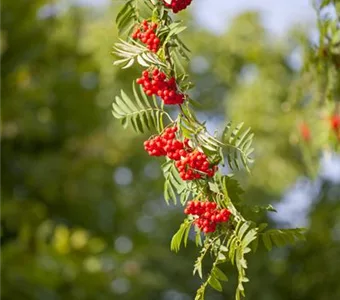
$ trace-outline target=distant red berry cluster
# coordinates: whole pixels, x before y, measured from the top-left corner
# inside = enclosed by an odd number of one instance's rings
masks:
[[[172,0],[170,4],[167,3],[163,0],[166,7],[171,8],[174,14],[184,9],[191,4],[192,0]]]
[[[336,115],[332,116],[331,121],[331,125],[333,130],[337,132],[339,129],[340,131],[340,114],[338,115]]]
[[[155,53],[159,50],[160,46],[160,40],[157,36],[156,34],[157,24],[148,22],[147,20],[144,20],[141,24],[132,34],[132,38],[135,39],[139,39],[142,43],[146,44],[148,49]]]
[[[227,209],[220,209],[222,210],[217,209],[217,204],[214,202],[204,201],[199,201],[188,201],[186,209],[185,207],[184,213],[188,215],[194,215],[199,216],[194,222],[200,230],[205,233],[214,232],[218,223],[227,222],[231,214],[231,212]]]
[[[331,126],[339,141],[340,141],[340,114],[336,114],[332,116],[330,122],[331,120]]]
[[[327,118],[327,122],[329,122],[330,128],[334,131],[339,141],[340,139],[340,116],[339,114],[335,114],[331,116],[330,116]],[[305,142],[309,142],[312,138],[310,127],[304,122],[302,122],[299,127],[300,134],[302,138]]]
[[[213,177],[218,167],[214,165],[211,166],[206,155],[198,150],[193,150],[189,145],[189,140],[186,139],[182,142],[176,138],[177,126],[166,128],[163,133],[144,142],[144,147],[150,156],[166,156],[171,159],[176,161],[176,167],[182,180],[190,180],[199,179],[204,176]]]
[[[308,142],[309,140],[310,142],[311,136],[311,135],[309,127],[306,123],[305,124],[304,122],[300,124],[300,133],[304,141]]]
[[[180,104],[184,103],[184,95],[178,92],[176,82],[174,77],[171,77],[168,81],[165,73],[161,72],[157,69],[154,69],[152,72],[144,71],[143,70],[142,77],[136,80],[137,84],[142,85],[144,91],[148,96],[157,95],[162,99],[165,104],[173,105]]]

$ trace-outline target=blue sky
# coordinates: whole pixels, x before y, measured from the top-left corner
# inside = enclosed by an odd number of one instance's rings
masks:
[[[253,1],[245,0],[193,0],[193,8],[197,19],[200,23],[213,31],[218,33],[222,31],[231,19],[238,14],[247,10],[252,10],[261,11],[264,23],[273,33],[282,34],[293,25],[297,24],[303,26],[313,26],[315,23],[315,15],[312,6],[311,1],[307,0],[251,0]]]
[[[243,11],[250,10],[256,10],[262,13],[264,23],[274,34],[283,34],[287,29],[293,25],[298,24],[302,26],[313,26],[315,23],[315,17],[311,1],[309,0],[193,0],[192,4],[192,8],[197,21],[203,26],[217,33],[221,32],[232,18]],[[118,3],[123,3],[127,0],[73,0],[71,1],[91,6],[96,5],[107,5],[113,2]]]

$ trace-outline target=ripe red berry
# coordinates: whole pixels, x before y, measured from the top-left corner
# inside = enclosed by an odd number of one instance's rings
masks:
[[[209,227],[207,226],[206,225],[203,229],[204,234],[205,233],[208,233],[209,231]]]
[[[143,84],[144,83],[144,79],[143,78],[139,78],[136,80],[137,84]]]

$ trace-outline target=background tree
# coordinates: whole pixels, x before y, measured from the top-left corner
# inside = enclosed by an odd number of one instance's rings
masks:
[[[2,299],[134,299],[190,299],[199,283],[191,274],[196,249],[193,245],[176,255],[169,251],[169,242],[183,216],[181,211],[165,205],[162,199],[162,179],[157,166],[142,150],[143,137],[137,137],[132,132],[123,132],[110,113],[112,98],[124,85],[128,88],[140,70],[121,71],[113,66],[109,53],[117,35],[112,21],[116,12],[116,5],[109,12],[90,10],[57,2],[53,5],[46,1],[17,1],[3,0],[2,5],[2,46],[1,67],[2,129],[1,133],[2,153],[2,205],[1,237],[2,263]],[[271,38],[256,13],[245,13],[234,20],[222,36],[217,37],[194,26],[189,27],[190,47],[197,57],[190,66],[193,79],[197,84],[193,92],[205,116],[212,116],[211,129],[226,119],[242,120],[255,131],[256,162],[246,185],[245,200],[260,205],[282,200],[286,191],[307,171],[300,155],[298,125],[300,119],[314,120],[313,110],[296,108],[292,91],[301,75],[287,60],[294,49],[303,42],[309,43],[306,32],[286,33],[293,43],[282,42]],[[247,299],[335,299],[340,296],[337,280],[340,272],[339,215],[340,184],[320,175],[312,183],[317,187],[309,194],[313,204],[309,211],[307,241],[295,248],[278,249],[269,255],[261,247],[250,262],[249,277],[253,278],[247,289]],[[233,295],[232,277],[222,297]],[[314,81],[306,75],[309,85],[303,85],[306,90],[315,91]],[[211,292],[206,299],[222,299],[221,295]],[[339,89],[333,88],[333,98],[339,101]],[[323,131],[322,122],[313,133]],[[312,138],[317,142],[322,139],[317,133]]]

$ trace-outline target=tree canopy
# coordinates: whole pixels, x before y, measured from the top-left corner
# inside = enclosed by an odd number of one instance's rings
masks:
[[[190,299],[200,282],[191,275],[196,249],[192,244],[178,254],[172,253],[169,248],[171,238],[183,218],[182,209],[166,204],[163,199],[163,182],[159,165],[143,151],[143,141],[148,137],[136,135],[131,129],[124,130],[111,114],[111,103],[121,89],[131,90],[131,83],[142,71],[137,66],[123,71],[113,66],[110,52],[119,35],[113,21],[119,5],[113,3],[109,10],[91,9],[62,2],[3,0],[2,6],[1,41],[2,115],[1,206],[2,298],[10,299]],[[192,51],[189,70],[196,85],[192,92],[199,105],[200,116],[208,119],[208,126],[213,130],[221,123],[230,120],[241,121],[253,129],[256,159],[249,178],[242,171],[235,174],[244,185],[244,201],[260,206],[272,205],[280,207],[292,186],[308,192],[304,195],[310,204],[307,210],[300,213],[307,216],[306,240],[293,247],[278,248],[268,253],[262,244],[250,260],[248,274],[252,279],[247,288],[247,299],[339,299],[340,255],[339,225],[340,221],[340,183],[322,174],[318,166],[321,148],[325,156],[334,154],[328,149],[339,150],[339,139],[329,127],[328,117],[336,110],[340,95],[338,40],[327,41],[322,45],[314,45],[305,31],[295,27],[281,39],[273,38],[262,23],[258,12],[247,12],[236,17],[222,35],[217,36],[196,25],[188,13],[180,15],[193,24],[182,34]],[[283,213],[278,209],[278,213],[264,212],[259,221],[268,222],[274,227],[290,225],[278,223],[273,215]],[[207,299],[222,299],[233,295],[233,288],[225,288],[222,296],[209,289]],[[307,123],[312,133],[311,142],[304,141],[299,130],[301,122]],[[289,59],[294,51],[299,51],[305,65],[300,70]],[[319,106],[320,94],[332,99],[328,105]],[[319,15],[319,29],[331,31],[324,23]],[[227,285],[236,286],[236,278],[230,277]],[[296,196],[297,205],[305,200]]]

